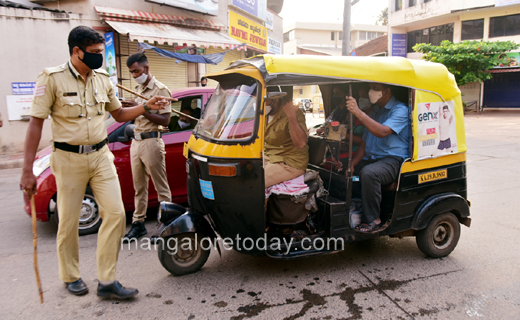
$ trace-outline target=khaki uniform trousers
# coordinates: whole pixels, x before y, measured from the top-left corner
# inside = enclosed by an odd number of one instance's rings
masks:
[[[148,204],[148,196],[149,176],[151,176],[153,183],[158,194],[158,201],[171,201],[171,194],[167,179],[165,161],[165,146],[162,138],[151,138],[140,141],[133,140],[130,151],[131,155],[131,164],[133,180],[135,192],[135,210],[133,216],[132,222],[144,222]]]
[[[289,180],[293,179],[305,173],[304,170],[294,168],[285,164],[281,162],[277,163],[270,163],[268,156],[264,156],[264,162],[265,184],[265,189],[273,185]]]
[[[57,189],[57,202],[59,214],[59,223],[57,237],[57,245],[59,264],[59,277],[64,282],[72,282],[80,279],[79,264],[79,237],[78,232],[80,211],[87,184],[90,185],[97,203],[102,221],[98,234],[97,249],[97,272],[99,281],[115,281],[116,267],[122,238],[125,230],[125,215],[120,186],[114,162],[114,157],[106,145],[101,150],[85,154],[81,154],[55,149],[51,157],[51,169],[56,179]]]

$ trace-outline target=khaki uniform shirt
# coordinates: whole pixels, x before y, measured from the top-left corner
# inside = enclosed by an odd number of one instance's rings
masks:
[[[171,93],[169,89],[163,84],[155,79],[153,76],[148,83],[146,87],[140,85],[136,86],[136,92],[148,98],[152,98],[154,96],[158,96],[171,97]],[[134,133],[140,133],[157,131],[161,131],[163,128],[163,126],[154,123],[148,120],[143,114],[135,119]],[[171,112],[171,107],[169,103],[164,109],[160,110],[150,110],[150,113],[158,114],[169,113]],[[135,101],[140,104],[147,100],[138,97]]]
[[[289,126],[289,121],[284,111],[281,108],[274,116],[272,120],[268,123],[265,132],[265,138],[264,151],[270,162],[275,163],[282,162],[294,168],[302,170],[306,170],[309,160],[308,145],[301,149],[297,148],[292,141]],[[303,130],[307,132],[305,117],[302,111],[298,109],[297,114],[298,121]]]
[[[108,73],[100,69],[90,71],[86,80],[79,74],[70,61],[68,63],[55,67],[47,68],[38,76],[30,115],[37,118],[46,119],[50,114],[52,123],[52,140],[56,142],[63,142],[73,145],[92,145],[100,142],[107,138],[107,132],[105,124],[105,113],[117,110],[122,107],[116,95],[114,87],[110,81]]]

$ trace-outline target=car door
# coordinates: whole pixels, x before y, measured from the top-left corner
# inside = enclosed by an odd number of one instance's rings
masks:
[[[187,194],[186,181],[187,177],[186,168],[186,159],[183,154],[184,143],[188,141],[192,133],[192,129],[189,129],[181,131],[164,133],[162,136],[165,144],[166,152],[166,165],[167,177],[172,197],[172,201],[178,203],[187,203]],[[190,93],[175,95],[172,96],[180,101],[172,102],[172,109],[179,110],[183,107],[190,106],[193,108],[203,108],[207,99],[206,92],[198,92],[190,89]],[[154,188],[149,196],[151,201],[157,202],[157,195]],[[177,121],[177,115],[172,111],[172,121]],[[200,112],[196,112],[197,118],[200,118]]]
[[[125,131],[128,125],[131,125],[131,122],[121,123],[116,122],[109,126],[108,129],[109,148],[112,152],[114,156],[114,162],[121,186],[122,198],[125,207],[125,211],[130,211],[134,210],[134,194],[133,181],[131,169],[130,154],[131,139],[130,138]]]

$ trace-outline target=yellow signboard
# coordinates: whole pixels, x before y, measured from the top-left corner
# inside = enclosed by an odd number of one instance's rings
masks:
[[[447,169],[446,169],[438,171],[432,172],[431,172],[419,175],[418,178],[418,182],[419,184],[447,178]]]
[[[233,38],[252,47],[267,51],[267,31],[265,27],[234,12],[229,11],[229,35]]]

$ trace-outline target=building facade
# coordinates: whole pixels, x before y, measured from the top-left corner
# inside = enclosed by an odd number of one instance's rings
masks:
[[[284,26],[284,33],[283,38],[284,44],[284,54],[304,54],[327,55],[333,55],[340,56],[342,51],[343,23],[338,23],[298,22]],[[387,33],[387,27],[375,25],[351,25],[351,40],[349,52],[358,47],[374,39]]]
[[[12,49],[6,51],[9,63],[0,82],[0,110],[4,119],[4,127],[0,128],[1,143],[0,152],[14,152],[22,150],[32,95],[30,88],[43,68],[61,64],[69,59],[67,41],[68,31],[79,25],[87,25],[97,30],[113,45],[111,50],[106,50],[104,67],[111,75],[112,81],[133,89],[137,84],[133,79],[126,66],[127,57],[138,50],[138,43],[142,42],[172,52],[195,54],[213,54],[230,50],[222,62],[216,65],[182,62],[160,56],[151,50],[145,51],[150,63],[150,68],[155,77],[171,89],[200,85],[200,79],[204,74],[224,70],[232,61],[264,53],[282,54],[283,50],[282,18],[278,16],[283,4],[283,0],[260,0],[252,2],[245,0],[136,0],[132,1],[120,0],[30,0],[48,10],[32,10],[22,7],[0,6],[0,28],[3,40],[12,45]],[[44,127],[41,147],[51,144],[50,125],[46,120]],[[128,93],[119,91],[120,96],[131,98]],[[209,80],[208,86],[216,86],[215,82]]]
[[[430,43],[438,46],[444,39],[455,43],[467,40],[500,41],[513,41],[520,44],[520,0],[389,0],[389,26],[388,47],[390,56],[401,56],[413,59],[421,59],[421,54],[413,51],[412,47],[418,43]],[[510,65],[492,70],[493,79],[480,84],[470,84],[461,88],[465,103],[476,102],[478,106],[489,108],[520,107],[520,69],[517,62]],[[519,61],[520,53],[509,53],[513,60]]]

